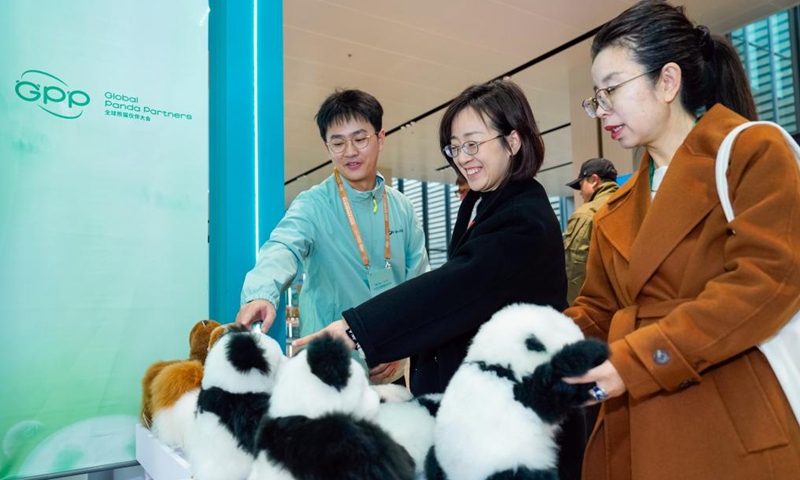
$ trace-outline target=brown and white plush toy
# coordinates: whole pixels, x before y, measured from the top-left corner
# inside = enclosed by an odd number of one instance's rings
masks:
[[[149,428],[163,443],[175,447],[184,447],[190,426],[193,421],[197,398],[203,374],[203,367],[209,348],[214,342],[228,328],[212,320],[201,320],[194,325],[189,335],[190,355],[188,360],[159,361],[151,365],[147,370],[142,380],[142,401],[140,419],[143,425]]]

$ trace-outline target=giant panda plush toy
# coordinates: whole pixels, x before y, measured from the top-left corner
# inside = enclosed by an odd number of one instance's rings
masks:
[[[568,412],[589,400],[590,385],[568,385],[560,380],[567,376],[580,375],[609,358],[607,345],[595,340],[584,340],[580,330],[571,319],[549,307],[521,304],[515,304],[498,311],[475,335],[466,357],[446,388],[438,410],[434,432],[434,445],[428,453],[425,470],[428,480],[492,480],[515,479],[557,480],[557,448],[555,437]]]
[[[258,331],[249,331],[243,327],[233,327],[223,334],[209,352],[197,404],[196,420],[189,439],[188,450],[191,467],[196,480],[245,480],[248,476],[254,459],[253,444],[258,424],[267,410],[278,372],[286,359],[279,344],[274,340]]]
[[[354,360],[344,343],[325,334],[308,344],[307,348],[290,359],[280,370],[267,414],[260,424],[255,445],[257,456],[249,480],[309,480],[316,479],[337,480],[412,480],[414,476],[414,463],[408,453],[373,422],[378,412],[379,394],[369,386],[366,373],[359,363]]]

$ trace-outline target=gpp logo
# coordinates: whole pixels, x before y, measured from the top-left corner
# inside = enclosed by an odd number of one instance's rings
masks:
[[[50,114],[65,119],[78,119],[83,113],[84,109],[91,101],[90,96],[85,92],[77,89],[73,89],[65,82],[52,74],[39,70],[27,70],[20,75],[20,79],[16,81],[15,91],[18,97],[27,102],[36,103],[38,107]]]

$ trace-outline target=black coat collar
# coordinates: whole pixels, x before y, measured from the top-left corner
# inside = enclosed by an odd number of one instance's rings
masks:
[[[452,256],[458,247],[464,243],[476,226],[495,212],[510,199],[515,197],[528,190],[532,189],[536,182],[533,178],[528,180],[510,181],[500,186],[497,190],[485,193],[469,191],[460,206],[450,245],[448,249],[448,257]],[[483,198],[475,218],[473,227],[469,229],[470,217],[477,201]]]

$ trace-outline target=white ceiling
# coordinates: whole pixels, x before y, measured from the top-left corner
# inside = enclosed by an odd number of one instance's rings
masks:
[[[313,118],[321,102],[336,88],[359,88],[376,96],[384,107],[384,129],[390,130],[450,100],[468,86],[495,78],[596,28],[630,6],[636,0],[284,0],[285,177],[286,181],[328,160]],[[588,61],[589,39],[512,77],[525,89],[541,132],[569,123],[569,70]],[[440,152],[437,136],[442,110],[388,137],[378,167],[391,170],[391,176],[452,183],[455,175],[449,169],[437,171],[446,164]],[[714,33],[722,33],[800,3],[800,0],[681,0],[691,19],[709,26]],[[572,167],[556,168],[572,161],[570,127],[545,135],[546,159],[539,178],[551,195],[572,194],[563,184],[572,179]],[[331,172],[330,165],[286,185],[286,205],[301,191],[323,180]]]

